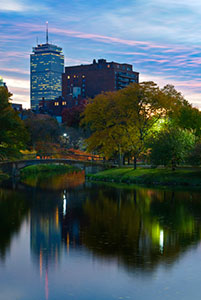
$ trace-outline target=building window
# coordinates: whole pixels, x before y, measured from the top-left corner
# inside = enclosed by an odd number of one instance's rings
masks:
[[[59,106],[59,102],[55,102],[54,104],[55,106]]]
[[[62,103],[63,106],[67,104],[66,103],[64,100]]]
[[[68,74],[67,79],[70,79],[70,76]]]

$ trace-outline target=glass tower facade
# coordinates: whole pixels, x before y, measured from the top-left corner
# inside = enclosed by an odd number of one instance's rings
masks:
[[[62,92],[62,74],[64,70],[64,56],[62,52],[62,48],[56,46],[51,44],[45,43],[47,44],[41,44],[33,48],[33,54],[30,55],[30,69],[31,83],[30,81],[31,87],[31,109],[37,109],[40,101],[44,99],[45,101],[49,101],[61,96]]]

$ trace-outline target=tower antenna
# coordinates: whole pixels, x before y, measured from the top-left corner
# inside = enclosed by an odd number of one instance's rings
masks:
[[[46,44],[48,44],[48,21],[46,21]]]

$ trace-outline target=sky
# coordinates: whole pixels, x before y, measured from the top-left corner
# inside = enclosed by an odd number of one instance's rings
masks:
[[[30,107],[30,56],[32,49],[36,44],[37,38],[39,43],[45,43],[45,22],[49,21],[49,42],[62,47],[65,58],[65,66],[91,63],[95,59],[104,58],[110,61],[133,64],[134,70],[140,72],[140,81],[154,81],[161,87],[167,84],[173,84],[192,105],[201,109],[201,1],[197,0],[125,0],[73,0],[69,1],[63,0],[58,1],[48,0],[0,0],[0,73],[12,94],[13,102],[22,103],[25,108]]]

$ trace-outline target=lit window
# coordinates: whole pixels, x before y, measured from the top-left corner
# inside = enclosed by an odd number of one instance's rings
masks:
[[[108,63],[107,68],[110,68],[110,64],[109,65]]]
[[[64,101],[63,100],[62,105],[66,105],[66,102]]]
[[[70,79],[70,76],[68,74],[67,78]]]

